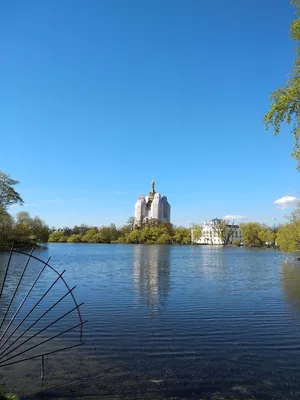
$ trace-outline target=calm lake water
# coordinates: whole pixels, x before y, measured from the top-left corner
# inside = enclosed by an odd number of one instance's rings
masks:
[[[51,264],[61,272],[66,269],[65,277],[70,285],[78,285],[74,292],[78,302],[84,301],[81,314],[89,321],[84,327],[84,346],[45,358],[45,387],[81,397],[93,396],[110,399],[215,399],[219,398],[300,399],[300,265],[289,255],[273,251],[201,246],[52,244],[47,249],[36,250],[35,254],[45,260],[51,255]],[[34,360],[0,369],[0,383],[4,383],[9,390],[25,395],[40,391],[40,361]],[[21,270],[19,265],[26,260],[21,256],[14,259],[0,311],[2,315]],[[33,339],[33,344],[38,340],[45,339],[66,329],[68,323],[76,323],[77,313],[72,313],[69,320],[63,319]],[[30,317],[32,321],[66,291],[58,283]],[[72,304],[67,298],[33,329],[33,333],[46,325]],[[21,300],[36,275],[39,266],[33,263],[24,279],[24,283],[17,298],[17,302]],[[41,296],[54,280],[49,271],[45,271],[42,282],[36,287],[33,298]],[[59,344],[68,346],[76,342],[79,331],[59,337]],[[0,278],[3,274],[8,255],[2,253],[0,257]],[[46,345],[49,351],[57,345],[51,342]],[[16,304],[8,315],[14,314]],[[35,303],[32,298],[27,307]]]

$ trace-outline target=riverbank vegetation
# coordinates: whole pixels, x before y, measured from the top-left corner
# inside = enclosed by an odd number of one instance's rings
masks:
[[[48,240],[50,232],[48,226],[37,216],[32,218],[27,212],[21,212],[17,214],[15,218],[10,215],[8,211],[9,207],[15,204],[23,205],[23,200],[19,193],[14,188],[19,182],[13,179],[8,175],[0,171],[0,248],[5,248],[10,247],[13,242],[16,247],[34,246],[38,243],[46,243]]]
[[[85,243],[134,243],[141,244],[145,243],[150,244],[191,244],[191,232],[189,228],[181,227],[176,227],[171,224],[154,220],[152,220],[140,227],[134,225],[134,219],[130,218],[126,224],[120,228],[118,228],[113,224],[108,226],[96,227],[89,227],[85,225],[77,226],[73,228],[67,228],[59,229],[51,233],[49,238],[49,242]],[[195,226],[196,231],[200,234],[199,228]]]
[[[119,229],[114,224],[100,227],[83,225],[72,228],[65,228],[53,230],[49,237],[49,242],[68,243],[121,243],[144,244],[191,244],[191,228],[172,226],[174,225],[154,220],[150,221],[140,227],[134,225],[134,218],[130,218],[126,224]],[[222,229],[216,230],[222,239],[226,239],[225,245],[231,244],[235,246],[256,247],[279,247],[281,251],[296,252],[300,252],[300,206],[298,206],[286,224],[271,228],[266,225],[255,222],[249,222],[240,225],[241,233],[241,238],[236,238],[232,239],[232,231],[225,233],[226,228],[222,224]],[[202,236],[202,230],[200,225],[192,225],[194,242]]]
[[[242,236],[242,242],[244,246],[251,247],[278,247],[282,251],[287,252],[300,253],[300,203],[294,211],[287,219],[287,223],[283,224],[272,229],[264,225],[258,223],[252,222],[240,225]]]
[[[28,247],[35,246],[39,243],[44,243],[48,242],[50,231],[46,224],[37,216],[33,218],[26,212],[19,212],[14,219],[9,213],[2,211],[0,213],[0,247],[3,248],[11,247],[12,243],[14,243],[15,247]]]
[[[125,225],[119,228],[112,224],[102,227],[82,225],[71,228],[51,229],[38,217],[32,217],[26,212],[20,212],[14,217],[10,215],[8,211],[9,207],[15,204],[22,205],[24,201],[14,187],[19,183],[8,175],[0,171],[0,250],[11,246],[13,242],[16,247],[34,246],[40,243],[52,242],[63,243],[120,243],[153,244],[191,244],[191,229],[155,220],[148,221],[141,226],[136,226],[134,218],[130,218]],[[300,203],[286,223],[273,229],[265,225],[254,222],[245,223],[240,225],[241,233],[241,238],[233,238],[234,229],[230,229],[230,224],[223,220],[215,219],[216,223],[214,230],[220,237],[224,245],[231,243],[236,246],[259,247],[279,247],[281,251],[300,253]],[[197,241],[202,235],[202,229],[200,225],[193,225],[193,240]]]
[[[233,240],[232,244],[239,247],[241,244],[246,247],[276,247],[285,252],[300,253],[300,206],[293,213],[288,222],[273,229],[261,224],[254,222],[250,222],[245,224],[241,224],[240,226],[242,234],[242,240],[236,239]]]
[[[265,247],[263,246],[271,247],[275,246],[276,234],[275,229],[273,230],[269,227],[265,225],[254,222],[245,223],[240,225],[241,232],[242,236],[242,242],[244,246],[251,247]]]
[[[300,203],[295,211],[291,215],[289,218],[288,223],[280,227],[277,233],[276,239],[277,243],[281,250],[285,252],[289,252],[300,253]]]

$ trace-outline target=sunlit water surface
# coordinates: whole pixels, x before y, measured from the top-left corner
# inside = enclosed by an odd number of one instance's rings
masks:
[[[95,396],[110,399],[171,399],[251,398],[264,399],[300,399],[300,265],[292,256],[270,250],[261,250],[191,246],[52,244],[47,249],[37,250],[33,253],[45,260],[51,255],[51,264],[61,272],[66,269],[65,278],[70,286],[77,285],[74,293],[78,302],[84,301],[81,314],[89,321],[84,327],[84,346],[46,357],[44,387],[65,396],[73,394],[79,397]],[[40,359],[0,368],[0,381],[10,391],[25,395],[37,393],[40,389]],[[11,268],[16,271],[8,277],[1,304],[2,315],[18,280],[17,275],[26,259],[21,256],[13,260]],[[78,316],[75,312],[60,321],[29,342],[44,340],[66,329],[69,323],[76,323]],[[68,296],[64,301],[25,335],[25,340],[73,305]],[[30,317],[32,321],[52,304],[54,297],[66,291],[58,282]],[[41,266],[33,262],[17,295],[17,302],[21,301]],[[46,269],[32,297],[42,295],[53,282],[53,275]],[[78,341],[79,329],[59,337],[59,345],[68,346]],[[0,277],[3,277],[8,254],[0,253]],[[51,341],[44,347],[48,352],[58,344]],[[29,298],[28,307],[35,301]]]

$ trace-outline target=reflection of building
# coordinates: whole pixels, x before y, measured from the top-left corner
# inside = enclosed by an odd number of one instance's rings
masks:
[[[135,205],[135,223],[140,226],[144,221],[154,219],[164,222],[170,222],[170,204],[169,204],[166,196],[162,196],[158,193],[155,192],[155,183],[156,182],[152,181],[152,187],[151,191],[147,197],[140,195]]]
[[[192,235],[192,241],[193,243],[202,244],[208,244],[221,245],[223,244],[217,232],[216,225],[217,224],[219,220],[215,219],[216,220],[208,221],[204,221],[204,223],[201,227],[202,229],[202,234],[200,238],[194,239],[193,238],[193,229],[191,233]],[[229,224],[227,226],[228,231],[233,231],[230,239],[229,242],[230,244],[235,239],[242,241],[242,237],[241,232],[239,225],[235,225]]]
[[[282,264],[282,270],[281,279],[282,287],[285,297],[289,304],[290,304],[294,307],[300,312],[300,267],[299,263],[289,263],[287,262]]]
[[[157,311],[158,307],[166,304],[169,293],[170,287],[170,246],[156,245],[136,245],[134,248],[134,289],[139,298],[143,299],[151,309],[151,311]]]

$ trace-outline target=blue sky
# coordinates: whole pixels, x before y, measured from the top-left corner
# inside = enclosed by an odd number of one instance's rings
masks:
[[[288,35],[289,25],[294,16],[294,10],[287,0],[216,1],[182,0],[86,0],[29,0],[4,2],[1,7],[0,30],[2,59],[0,64],[1,156],[0,169],[22,182],[18,187],[26,203],[23,209],[41,217],[52,227],[85,223],[99,225],[115,222],[119,226],[132,215],[137,196],[150,190],[151,178],[155,178],[157,191],[167,195],[172,207],[172,223],[187,225],[217,216],[240,215],[263,222],[272,223],[274,216],[278,221],[292,209],[278,209],[273,202],[285,196],[299,197],[299,174],[294,160],[290,157],[293,141],[287,127],[277,138],[266,132],[261,119],[268,108],[270,92],[285,81],[291,69],[295,45]]]

